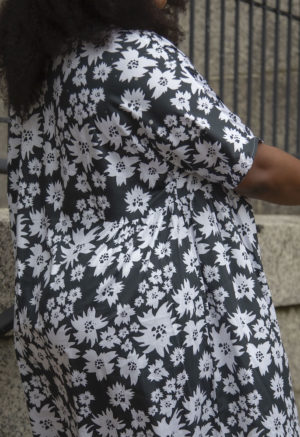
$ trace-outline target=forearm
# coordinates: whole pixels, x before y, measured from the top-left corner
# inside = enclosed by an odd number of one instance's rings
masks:
[[[285,152],[275,147],[269,146],[261,143],[258,147],[257,156],[254,161],[255,165],[249,172],[238,188],[237,192],[248,197],[263,200],[272,203],[284,205],[300,205],[300,160]]]

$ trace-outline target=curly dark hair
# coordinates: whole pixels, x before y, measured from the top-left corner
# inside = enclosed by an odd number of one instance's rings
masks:
[[[157,7],[154,0],[2,0],[0,10],[0,70],[1,92],[7,105],[11,104],[16,112],[23,117],[32,105],[36,102],[40,95],[43,82],[46,77],[47,69],[53,57],[61,53],[62,48],[69,42],[79,38],[102,45],[105,40],[104,31],[114,28],[145,30],[153,31],[167,38],[177,45],[182,39],[184,35],[178,24],[178,12],[185,12],[188,0],[168,0],[167,6],[162,10]]]

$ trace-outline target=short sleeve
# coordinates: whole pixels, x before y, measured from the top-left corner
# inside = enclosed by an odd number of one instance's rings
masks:
[[[135,80],[126,80],[123,76],[124,88],[121,97],[121,109],[130,113],[140,124],[140,132],[147,131],[151,144],[163,157],[177,168],[193,172],[213,183],[219,183],[229,189],[235,189],[251,168],[260,139],[254,135],[250,129],[242,123],[239,117],[228,109],[185,55],[171,42],[153,32],[152,44],[145,45],[141,44],[142,48],[135,47],[137,60],[145,59],[145,66],[143,75]],[[126,57],[126,50],[122,56]],[[135,43],[131,39],[131,45]]]

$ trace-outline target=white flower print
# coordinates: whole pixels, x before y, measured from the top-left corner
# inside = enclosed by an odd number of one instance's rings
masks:
[[[100,334],[101,340],[99,343],[101,347],[111,349],[115,344],[119,344],[121,341],[116,335],[116,331],[114,327],[108,327],[107,331],[102,331]]]
[[[126,124],[121,124],[120,119],[120,115],[114,112],[111,117],[107,116],[106,119],[102,118],[96,120],[95,124],[98,130],[97,136],[100,143],[102,145],[109,143],[115,146],[116,149],[118,149],[122,143],[122,137],[130,136],[131,130]]]
[[[253,373],[251,369],[240,368],[238,372],[238,378],[239,380],[241,385],[253,384],[254,380],[253,377]]]
[[[96,291],[96,295],[95,299],[98,303],[99,302],[107,301],[110,307],[115,303],[117,302],[118,298],[118,294],[123,290],[124,286],[125,285],[121,282],[117,282],[114,277],[111,275],[105,279],[100,284]]]
[[[255,390],[253,391],[247,395],[247,399],[249,403],[249,404],[253,405],[257,407],[262,399],[262,396],[257,392],[259,391]]]
[[[105,413],[104,411],[100,414],[99,414],[94,418],[92,419],[94,423],[95,423],[97,427],[96,430],[99,435],[103,435],[103,437],[118,437],[118,430],[124,429],[125,425],[122,421],[120,421],[115,417],[114,416],[112,411],[110,408],[106,408]]]
[[[174,351],[170,356],[172,362],[174,366],[178,366],[180,363],[184,363],[185,359],[185,353],[184,348],[175,347]]]
[[[249,341],[252,332],[250,326],[249,326],[251,322],[253,322],[256,318],[255,314],[246,312],[248,311],[242,312],[241,309],[237,306],[237,311],[231,315],[228,319],[231,324],[235,326],[235,332],[241,341],[245,336]]]
[[[215,142],[217,143],[211,143],[206,141],[202,142],[199,141],[195,143],[196,150],[198,151],[198,154],[195,154],[194,159],[195,164],[203,162],[205,167],[211,167],[215,166],[219,158],[222,156],[220,152],[221,148],[221,143]]]
[[[195,323],[194,321],[190,320],[185,324],[184,331],[188,334],[185,336],[185,340],[184,344],[188,347],[192,347],[193,349],[193,354],[196,354],[199,350],[201,343],[203,339],[203,329],[205,325],[205,324],[203,320],[199,320]]]
[[[156,68],[149,74],[150,78],[147,83],[147,84],[151,90],[154,89],[152,96],[152,98],[157,99],[163,94],[167,92],[170,89],[175,90],[180,87],[180,81],[175,78],[175,72],[169,70],[165,71],[161,71],[160,69]]]
[[[214,296],[217,301],[223,303],[228,296],[229,298],[229,293],[222,287],[218,287],[217,289],[213,291]]]
[[[233,285],[238,299],[241,299],[245,297],[249,300],[252,301],[255,296],[254,289],[254,280],[242,274],[237,274],[233,279]]]
[[[180,325],[174,322],[175,318],[172,318],[166,303],[163,303],[154,316],[151,309],[141,317],[138,316],[139,322],[146,328],[140,331],[144,335],[137,337],[132,337],[144,347],[148,347],[143,352],[147,354],[154,350],[162,357],[164,357],[170,343],[170,337],[178,334]]]
[[[254,337],[260,340],[265,339],[268,337],[268,330],[263,320],[261,319],[260,318],[254,326],[253,324],[253,328],[254,332],[255,332]]]
[[[55,211],[61,208],[63,203],[64,198],[64,194],[62,186],[60,182],[59,181],[57,182],[48,184],[47,193],[48,194],[46,198],[47,203],[52,204],[54,208]]]
[[[45,145],[44,150],[43,163],[45,167],[45,173],[46,175],[50,174],[51,175],[59,168],[58,153],[56,149],[52,148],[51,143],[47,142]]]
[[[140,89],[132,90],[132,93],[130,90],[126,90],[121,98],[123,103],[119,106],[126,111],[131,113],[133,118],[138,119],[142,117],[143,112],[148,111],[151,105],[149,100],[146,100],[144,92]]]
[[[176,97],[170,100],[173,105],[179,110],[183,110],[184,109],[187,111],[191,110],[190,109],[190,104],[189,102],[191,98],[191,93],[190,93],[186,91],[185,92],[177,91],[176,93]]]
[[[178,125],[178,120],[176,116],[177,115],[167,115],[164,120],[164,122],[166,125],[166,126],[170,128]]]
[[[213,249],[216,253],[217,252],[216,262],[221,266],[225,266],[229,274],[230,270],[230,257],[228,253],[229,249],[230,251],[230,247],[228,244],[224,244],[224,245],[219,242],[216,242]]]
[[[125,411],[130,408],[130,401],[132,398],[134,394],[133,395],[133,390],[127,389],[126,390],[125,386],[117,382],[117,383],[108,388],[108,394],[110,399],[110,403],[114,406],[119,406],[121,407],[123,411]]]
[[[140,249],[135,249],[134,245],[132,243],[127,249],[126,253],[120,253],[117,259],[118,262],[117,267],[118,270],[122,270],[122,277],[127,277],[129,274],[135,262],[136,264],[141,258],[142,254]]]
[[[275,399],[281,398],[284,399],[284,381],[283,379],[278,372],[276,372],[271,380],[271,387],[273,391]]]
[[[81,68],[79,67],[77,68],[74,76],[72,80],[73,83],[78,87],[80,87],[80,85],[85,85],[87,84],[87,80],[86,76],[87,72],[87,66],[82,66]]]
[[[156,360],[155,364],[149,365],[149,374],[148,379],[151,381],[159,381],[165,377],[166,377],[169,375],[167,371],[163,368],[163,361],[161,360]]]
[[[51,313],[51,322],[54,326],[56,329],[58,326],[59,322],[63,320],[65,316],[64,315],[59,308],[55,308]]]
[[[53,82],[53,96],[55,100],[56,105],[58,105],[59,99],[61,95],[62,91],[62,87],[61,78],[55,78]]]
[[[132,308],[131,308],[129,304],[123,304],[125,305],[118,304],[117,307],[117,315],[114,320],[117,326],[121,325],[122,323],[127,324],[130,322],[130,318],[134,313],[135,315],[135,310]]]
[[[285,437],[284,425],[286,421],[286,414],[278,409],[277,405],[273,405],[272,410],[269,415],[267,415],[263,420],[262,422],[263,426],[270,432],[268,433],[271,437],[271,435],[275,437]]]
[[[164,391],[166,391],[168,393],[176,392],[176,382],[175,378],[173,378],[169,380],[168,379],[164,387]],[[182,385],[184,385],[185,381],[181,381]],[[186,373],[185,376],[187,376]]]
[[[261,374],[263,375],[267,372],[269,367],[271,363],[271,355],[269,351],[270,349],[270,343],[267,341],[263,343],[261,343],[256,346],[253,344],[248,344],[247,347],[247,351],[249,355],[252,367],[254,368],[258,368]]]
[[[140,428],[144,429],[146,425],[150,420],[149,419],[142,410],[138,410],[132,409],[131,412],[132,418],[131,425],[136,429]]]
[[[28,165],[28,169],[30,174],[35,175],[40,175],[41,171],[41,166],[42,168],[41,162],[34,158],[35,159],[32,159]],[[45,146],[45,148],[47,144],[51,144],[50,143],[46,143]],[[40,192],[40,191],[41,190],[37,191]]]
[[[52,103],[50,106],[45,108],[44,113],[44,127],[45,131],[49,137],[49,139],[53,138],[55,131],[55,118],[54,107]]]
[[[253,159],[250,157],[246,157],[244,153],[241,153],[240,156],[239,160],[233,167],[234,171],[243,175],[246,175],[248,171],[249,171],[253,164]]]
[[[30,231],[30,235],[39,235],[39,236],[42,242],[46,237],[46,230],[45,226],[49,225],[49,221],[45,214],[45,209],[40,210],[42,211],[38,211],[31,213],[30,214],[30,218],[32,223],[29,227]]]
[[[160,300],[164,297],[164,293],[161,291],[160,291],[158,286],[153,286],[147,293],[147,299],[146,301],[148,306],[150,306],[156,309],[158,307]]]
[[[213,281],[219,281],[220,277],[219,270],[217,266],[215,266],[205,265],[204,268],[203,273],[206,280],[209,283]]]
[[[148,363],[148,359],[143,355],[139,356],[134,349],[130,353],[129,351],[127,358],[118,357],[118,362],[117,366],[120,367],[120,375],[126,378],[130,378],[131,385],[135,385],[138,381],[138,379],[142,369],[146,367]]]
[[[234,151],[241,151],[244,145],[247,144],[248,139],[243,136],[238,130],[225,127],[224,130],[224,139],[229,142],[229,143],[234,145]],[[239,170],[240,169],[240,165],[238,165]]]
[[[110,152],[106,157],[106,159],[109,163],[107,167],[107,172],[108,176],[116,178],[116,184],[119,185],[126,184],[128,178],[132,177],[135,171],[134,164],[138,162],[138,158],[134,157],[126,156],[122,157],[116,152]]]
[[[84,372],[80,372],[76,370],[74,370],[71,376],[72,383],[73,383],[75,387],[79,387],[81,385],[85,387],[87,384],[87,378],[85,373]]]
[[[101,86],[100,88],[94,89],[93,88],[91,95],[91,99],[94,101],[92,102],[99,103],[101,101],[105,101],[105,95],[104,90]]]
[[[41,284],[39,284],[35,286],[33,290],[33,296],[30,300],[30,304],[35,305],[35,310],[37,311],[39,307],[39,304],[42,294]]]
[[[32,431],[38,435],[42,435],[45,437],[56,437],[58,432],[63,432],[63,427],[58,418],[53,410],[53,405],[52,408],[49,404],[45,404],[38,412],[34,407],[30,413],[30,418],[32,421]]]
[[[233,375],[229,375],[226,379],[225,377],[223,381],[224,385],[224,392],[227,393],[234,395],[235,394],[239,392],[239,390],[238,386],[235,381],[235,379]]]
[[[100,63],[94,67],[93,74],[94,79],[99,80],[103,81],[104,83],[107,79],[112,70],[113,69],[104,62],[102,62]]]
[[[113,249],[108,248],[107,244],[103,244],[95,251],[96,253],[91,258],[88,266],[95,267],[95,271],[94,274],[96,276],[103,274],[111,264],[114,260],[117,252],[119,252],[119,248],[117,247]],[[79,248],[82,250],[79,242],[75,250],[79,250]],[[78,255],[76,253],[76,259]]]
[[[98,337],[97,331],[101,329],[107,325],[108,321],[104,318],[100,316],[96,317],[95,308],[88,308],[87,312],[83,312],[83,315],[73,319],[71,322],[76,331],[74,335],[78,342],[79,343],[84,342],[82,341],[90,342],[92,347],[94,345]]]
[[[238,266],[243,268],[246,269],[246,267],[251,274],[253,271],[253,269],[250,258],[244,245],[240,244],[240,246],[238,249],[234,248],[231,249],[231,250],[233,257],[236,261]]]
[[[200,386],[198,385],[193,393],[193,395],[189,397],[188,401],[183,402],[184,408],[189,412],[185,414],[189,424],[196,422],[197,423],[200,419],[202,411],[202,405],[203,405],[205,401],[207,396],[204,392],[200,390]]]
[[[207,97],[199,97],[198,100],[198,108],[199,110],[204,112],[206,115],[210,113],[213,107],[213,105]]]
[[[149,188],[153,188],[158,180],[159,180],[161,174],[165,174],[166,173],[168,168],[166,163],[162,163],[156,158],[157,159],[153,160],[146,164],[146,163],[139,163],[140,179],[143,181],[148,183],[149,187]]]
[[[42,141],[40,127],[40,120],[38,115],[34,114],[23,124],[22,133],[22,148],[21,152],[22,154],[22,158],[28,157],[32,152],[34,147],[41,147]]]
[[[46,398],[46,396],[37,389],[35,388],[34,390],[29,393],[29,397],[32,404],[36,406],[38,408],[40,408],[41,404],[41,402],[45,400]]]
[[[203,208],[203,212],[201,212],[194,216],[196,222],[202,227],[201,231],[204,235],[206,239],[207,238],[213,233],[213,235],[217,235],[219,233],[219,229],[216,217],[215,212],[212,211],[209,206]]]
[[[74,162],[83,164],[85,169],[91,169],[93,159],[98,160],[102,154],[97,145],[97,143],[92,141],[92,136],[87,126],[85,125],[80,129],[76,126],[70,128],[70,132],[72,136],[72,145],[69,143],[68,148],[71,152],[74,158]]]
[[[193,246],[191,246],[191,247],[188,251],[184,253],[183,260],[186,265],[186,269],[188,273],[196,272],[196,268],[198,260],[197,255],[195,251]]]
[[[79,350],[74,347],[75,343],[70,341],[70,336],[67,332],[67,327],[62,324],[56,332],[53,328],[47,331],[47,337],[49,341],[50,345],[50,352],[52,357],[55,357],[55,359],[59,364],[63,364],[67,369],[70,365],[69,360],[72,359],[76,359],[78,356]]]
[[[186,228],[185,223],[183,217],[176,215],[172,215],[172,220],[170,224],[170,234],[172,239],[174,239],[178,240],[179,247],[180,246],[182,245],[182,241],[188,236],[188,229]]]
[[[126,81],[130,82],[134,78],[139,78],[143,76],[147,72],[149,67],[153,67],[157,65],[157,61],[142,56],[140,57],[138,51],[133,49],[129,49],[122,53],[123,59],[121,59],[114,64],[114,67],[118,70],[122,72],[120,76],[120,81]]]
[[[78,125],[82,125],[84,120],[88,117],[88,113],[87,110],[86,112],[82,103],[81,103],[77,105],[76,104],[74,108],[74,112],[73,114],[74,118],[78,123]]]
[[[235,340],[231,336],[229,331],[228,333],[228,326],[227,328],[223,322],[218,332],[214,327],[212,329],[214,350],[213,351],[213,355],[218,362],[218,367],[221,367],[225,365],[232,371],[236,368],[236,362],[235,357],[243,355],[242,346],[237,345]]]
[[[182,423],[181,424],[179,411],[176,409],[172,417],[168,423],[165,417],[155,425],[153,425],[153,429],[156,434],[162,437],[166,437],[170,436],[175,437],[187,437],[189,433],[188,429],[184,429],[184,423]]]
[[[180,127],[173,127],[169,132],[167,139],[171,142],[174,147],[176,147],[181,143],[189,139],[188,138],[188,137],[183,126],[178,126]],[[184,154],[185,154],[187,150],[187,146],[182,146],[184,147],[178,148],[174,152],[179,157],[177,158],[183,159],[185,158]]]
[[[33,268],[33,272],[32,273],[33,277],[39,277],[40,275],[44,270],[50,258],[50,255],[48,251],[43,250],[43,249],[42,245],[38,244],[36,244],[30,249],[32,253],[27,262],[29,266]]]
[[[276,366],[282,371],[283,367],[283,358],[284,352],[282,344],[277,341],[276,341],[272,347],[271,349],[273,358]]]
[[[160,410],[161,414],[165,415],[166,417],[170,417],[172,414],[173,410],[176,405],[176,401],[173,399],[172,395],[167,395],[165,398],[160,401]]]
[[[164,60],[168,60],[168,56],[163,46],[159,43],[154,43],[152,47],[153,48],[147,48],[147,53],[148,53],[153,57],[157,59],[158,58],[163,58]]]
[[[211,355],[207,352],[205,351],[199,361],[199,365],[198,365],[200,372],[200,378],[204,378],[208,379],[212,377],[213,373],[213,361]]]
[[[169,257],[171,253],[171,247],[170,242],[160,242],[155,249],[155,253],[158,258],[158,259],[162,259],[166,257]],[[170,273],[167,274],[167,268],[165,268],[164,271],[165,271],[165,275],[168,276]]]
[[[190,282],[189,282],[186,278],[181,286],[181,288],[177,289],[177,294],[173,294],[173,298],[177,304],[176,309],[179,315],[179,317],[181,317],[186,313],[187,313],[191,316],[193,315],[195,307],[194,304],[194,300],[198,294],[199,292],[196,288],[196,287],[191,286]]]

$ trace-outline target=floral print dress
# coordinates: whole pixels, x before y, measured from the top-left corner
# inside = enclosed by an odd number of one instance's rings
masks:
[[[51,62],[39,101],[31,108],[28,118],[22,122],[12,107],[8,153],[8,197],[15,262],[15,311],[14,328],[15,348],[34,436],[43,437],[299,437],[298,420],[286,354],[283,347],[273,304],[261,261],[254,216],[250,203],[234,191],[252,166],[259,140],[221,101],[185,55],[167,39],[151,31],[115,29],[108,32],[105,44],[101,46],[84,41],[75,41]]]

